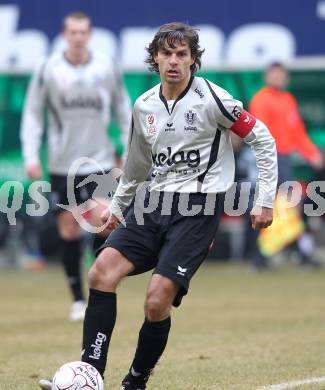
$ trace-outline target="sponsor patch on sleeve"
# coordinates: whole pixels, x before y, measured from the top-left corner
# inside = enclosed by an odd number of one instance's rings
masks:
[[[250,132],[254,126],[256,122],[256,118],[250,114],[250,113],[244,110],[243,110],[237,121],[234,123],[230,129],[232,131],[236,134],[242,138],[245,138]]]

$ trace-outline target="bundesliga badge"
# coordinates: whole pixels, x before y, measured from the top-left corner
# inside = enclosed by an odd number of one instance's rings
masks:
[[[156,115],[154,114],[147,114],[146,117],[146,123],[147,131],[148,135],[154,135],[156,132]]]

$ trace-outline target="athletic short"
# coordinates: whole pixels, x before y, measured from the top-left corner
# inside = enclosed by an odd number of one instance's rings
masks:
[[[68,197],[67,190],[68,192],[68,176],[55,174],[50,174],[51,189],[50,198],[50,206],[52,210],[55,214],[59,214],[61,212],[66,210],[57,205],[59,204],[66,205],[70,207],[78,206],[84,203],[91,198],[98,184],[94,180],[79,187],[78,186],[81,182],[87,178],[89,178],[91,174],[85,175],[77,175],[74,177],[72,189],[73,189],[74,196]],[[95,175],[103,175],[103,172],[96,172]],[[104,173],[108,173],[108,171]]]
[[[187,294],[191,278],[205,259],[211,247],[219,224],[220,212],[223,207],[224,194],[216,194],[215,208],[212,215],[204,215],[204,209],[206,194],[198,193],[189,194],[189,206],[187,210],[191,210],[193,205],[202,205],[202,210],[195,216],[183,216],[178,209],[180,193],[172,195],[173,199],[170,215],[162,215],[162,200],[165,193],[160,193],[158,206],[156,210],[144,215],[144,224],[138,224],[134,209],[134,204],[130,206],[125,216],[126,226],[120,224],[110,235],[100,250],[109,247],[115,248],[136,266],[132,274],[139,274],[154,269],[153,273],[157,273],[174,281],[181,287],[173,304],[177,307],[181,302],[182,297]]]

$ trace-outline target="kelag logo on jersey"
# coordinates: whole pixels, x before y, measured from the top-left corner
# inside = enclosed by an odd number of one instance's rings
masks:
[[[171,147],[167,147],[167,154],[162,152],[158,154],[152,154],[152,158],[153,162],[156,167],[161,167],[165,165],[171,166],[182,163],[187,164],[187,166],[191,168],[195,168],[199,166],[200,162],[200,154],[199,150],[189,150],[188,152],[180,151],[173,154]]]
[[[239,108],[236,104],[236,107],[235,105],[232,111],[232,115],[238,119],[241,117],[241,111],[240,106]]]
[[[63,109],[69,110],[80,109],[93,109],[99,111],[103,110],[103,105],[102,101],[98,96],[97,98],[81,96],[81,95],[70,99],[63,96],[61,98],[61,102]]]

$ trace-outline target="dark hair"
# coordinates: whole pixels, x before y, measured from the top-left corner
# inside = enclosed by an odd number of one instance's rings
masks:
[[[267,66],[266,71],[267,72],[274,69],[275,68],[279,68],[286,72],[288,72],[288,71],[285,65],[282,63],[278,61],[275,61],[271,63]]]
[[[201,67],[201,57],[204,51],[199,47],[199,36],[196,29],[195,29],[189,25],[179,22],[172,22],[161,26],[152,41],[146,49],[149,54],[144,62],[148,64],[149,70],[154,72],[159,73],[158,65],[154,59],[160,49],[164,47],[166,43],[171,48],[176,48],[175,44],[184,42],[188,43],[191,51],[191,55],[195,62],[190,67],[192,75]]]
[[[62,28],[63,32],[66,28],[68,18],[69,19],[74,19],[81,20],[83,19],[88,20],[89,24],[89,29],[93,28],[92,27],[92,22],[90,17],[85,13],[81,11],[76,11],[78,12],[73,12],[66,15],[63,20],[62,24]]]

